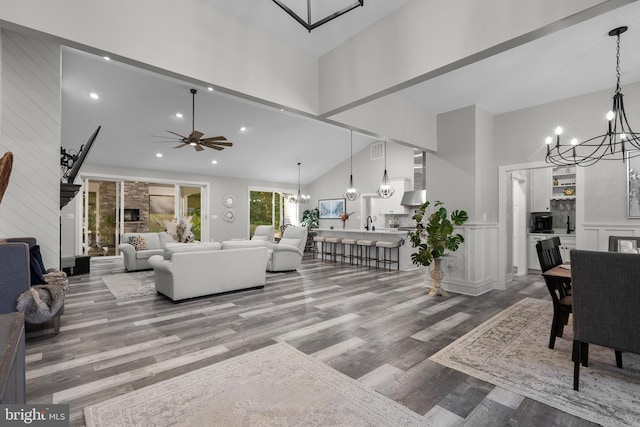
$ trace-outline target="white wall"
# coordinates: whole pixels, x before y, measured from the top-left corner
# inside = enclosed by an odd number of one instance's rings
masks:
[[[13,237],[29,236],[36,238],[41,247],[45,268],[59,267],[60,255],[60,211],[59,207],[60,187],[60,145],[61,123],[60,96],[60,45],[9,31],[2,31],[2,76],[1,97],[2,111],[0,141],[0,152],[11,151],[15,157],[8,187],[0,206],[0,236]]]

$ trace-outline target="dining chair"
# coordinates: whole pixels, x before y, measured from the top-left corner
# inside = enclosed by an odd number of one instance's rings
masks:
[[[640,249],[640,237],[628,236],[609,236],[608,249],[611,252],[626,252],[637,253],[636,249]]]
[[[553,316],[549,341],[549,348],[554,349],[556,337],[563,337],[564,326],[568,323],[569,316],[572,312],[571,280],[557,277],[553,277],[543,276],[551,297],[553,306]],[[536,243],[536,248],[543,273],[548,270],[563,263],[559,250],[560,240],[558,236],[548,239],[542,240]]]
[[[593,344],[615,349],[617,368],[622,368],[622,351],[640,354],[640,312],[637,308],[640,304],[640,288],[637,281],[640,276],[640,262],[635,254],[598,251],[575,250],[571,252],[571,268],[573,284],[573,327],[574,335],[572,360],[574,361],[574,390],[579,390],[579,377],[580,365],[588,366],[588,345]]]

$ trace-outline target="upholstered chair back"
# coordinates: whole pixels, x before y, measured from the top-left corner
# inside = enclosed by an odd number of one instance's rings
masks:
[[[306,244],[307,237],[308,231],[306,227],[300,227],[290,226],[285,229],[279,244],[288,244],[297,247],[300,251],[304,251]]]
[[[260,240],[269,242],[273,242],[275,234],[274,226],[270,225],[260,225],[257,226],[251,239],[254,240]]]

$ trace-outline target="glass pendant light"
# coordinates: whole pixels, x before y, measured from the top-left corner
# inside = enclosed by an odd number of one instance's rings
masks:
[[[351,129],[351,162],[350,173],[349,186],[345,192],[344,195],[345,198],[350,201],[354,201],[358,199],[361,193],[354,187],[353,182],[353,132]]]
[[[300,181],[300,171],[301,163],[299,162],[297,163],[298,167],[298,186],[297,195],[291,195],[288,197],[288,201],[292,203],[304,204],[309,203],[310,199],[310,195],[307,195],[301,194]]]
[[[384,199],[388,199],[394,194],[395,190],[389,183],[388,173],[387,175],[386,160],[387,157],[386,152],[386,139],[384,145],[384,171],[381,183],[379,187],[376,192],[380,198]]]

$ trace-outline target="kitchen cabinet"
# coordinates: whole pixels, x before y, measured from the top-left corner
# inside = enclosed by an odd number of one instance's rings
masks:
[[[570,261],[570,252],[572,249],[576,249],[576,236],[561,236],[561,242],[560,251],[563,261]]]
[[[371,200],[372,210],[375,216],[394,214],[408,214],[410,210],[406,207],[401,205],[401,202],[404,192],[409,187],[409,180],[405,179],[389,179],[390,184],[395,190],[394,194],[389,199],[373,198]]]
[[[553,167],[547,167],[545,168],[532,169],[532,175],[531,204],[532,212],[546,212],[550,211],[550,203],[552,196],[552,185],[553,181],[552,174]]]

